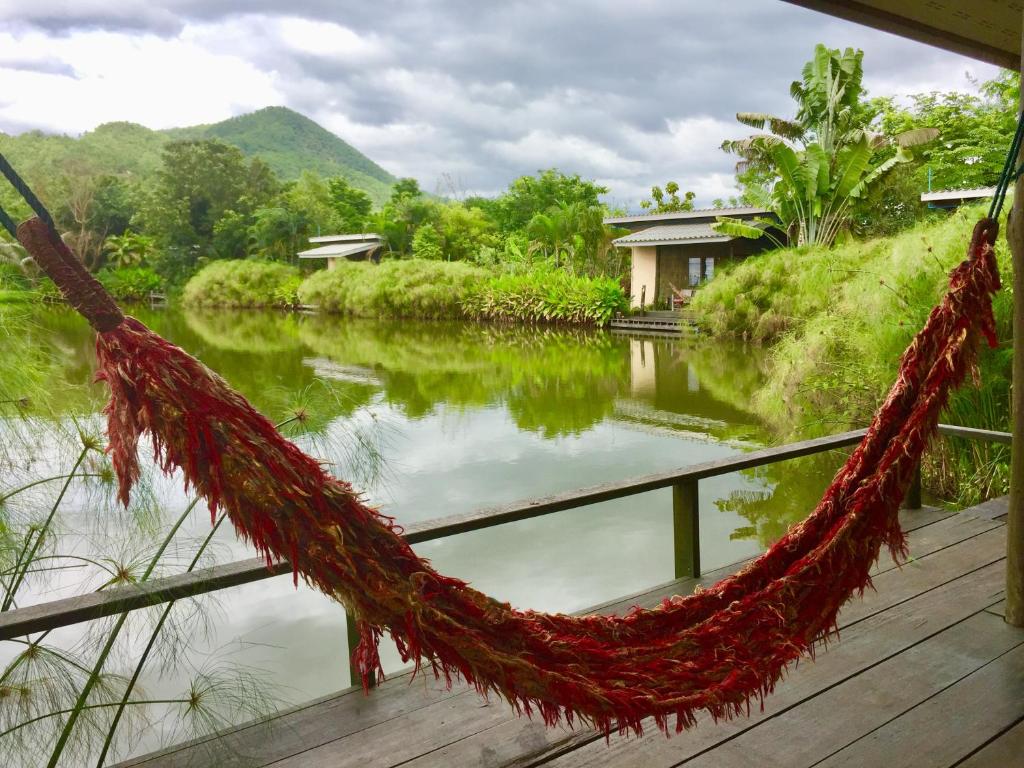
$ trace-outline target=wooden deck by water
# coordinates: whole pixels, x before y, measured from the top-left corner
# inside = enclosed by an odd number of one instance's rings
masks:
[[[810,767],[1007,768],[1024,765],[1024,631],[1005,625],[1001,615],[1004,584],[1006,499],[1001,499],[958,513],[926,508],[902,513],[911,542],[912,560],[899,569],[885,556],[876,569],[874,591],[850,603],[841,614],[840,638],[810,662],[801,662],[750,717],[716,724],[704,717],[696,728],[668,739],[653,728],[641,738],[613,736],[609,742],[590,730],[551,729],[515,714],[500,700],[487,701],[462,684],[450,690],[428,676],[395,675],[367,696],[352,688],[220,735],[124,763],[139,768],[180,768],[186,766],[270,766],[288,768],[415,766],[547,767],[604,766]],[[667,595],[690,592],[697,585],[712,583],[734,569],[733,565],[694,579],[677,580],[593,610],[619,612],[637,604],[651,607]]]

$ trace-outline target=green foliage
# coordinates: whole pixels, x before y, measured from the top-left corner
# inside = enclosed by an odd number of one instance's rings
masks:
[[[693,201],[696,195],[691,191],[687,191],[681,199],[679,195],[679,186],[674,180],[666,183],[664,191],[658,186],[653,186],[651,190],[651,199],[641,200],[640,207],[649,212],[653,207],[653,213],[692,211],[694,207]],[[665,198],[666,192],[669,197]]]
[[[525,229],[535,214],[547,211],[555,206],[579,204],[584,207],[600,206],[600,195],[607,193],[608,189],[591,181],[583,180],[578,174],[569,176],[553,168],[541,171],[533,176],[522,176],[513,181],[506,192],[493,202],[490,213],[501,231],[508,232]]]
[[[623,290],[616,280],[609,278],[591,278],[571,275],[562,270],[540,268],[527,273],[494,276],[463,301],[464,311],[471,317],[508,322],[585,324],[603,326],[618,312],[628,309],[628,301]]]
[[[297,290],[301,281],[299,272],[296,268],[282,264],[260,261],[240,260],[214,261],[194,275],[185,286],[182,295],[182,301],[186,306],[253,307],[293,306],[296,302]]]
[[[247,162],[240,149],[218,141],[182,141],[169,143],[164,149],[162,165],[152,197],[144,213],[147,231],[157,237],[162,245],[184,247],[198,246],[202,250],[208,247],[213,238],[215,225],[227,211],[247,212],[271,198],[277,188],[276,180],[266,164],[257,159]]]
[[[432,224],[427,223],[417,229],[412,242],[412,252],[414,257],[418,259],[435,260],[441,260],[445,257],[441,236]]]
[[[1019,75],[1005,71],[1000,77],[983,84],[982,95],[959,92],[917,94],[910,97],[910,107],[900,107],[893,99],[878,100],[878,109],[882,112],[881,125],[886,132],[897,133],[918,126],[930,127],[941,131],[940,140],[921,148],[917,177],[921,192],[927,188],[929,168],[933,189],[958,189],[990,186],[997,182],[1015,126],[1019,99]]]
[[[983,211],[967,207],[932,224],[921,224],[894,237],[846,244],[831,250],[821,247],[791,248],[755,256],[722,273],[696,295],[692,307],[704,325],[714,334],[739,336],[774,345],[766,385],[754,401],[760,412],[779,426],[800,434],[866,423],[889,387],[900,355],[948,286],[948,271],[963,259],[974,223]],[[1006,458],[992,448],[981,449],[959,441],[941,440],[939,453],[930,460],[928,480],[932,487],[963,502],[976,501],[980,496],[1005,492]],[[954,394],[944,419],[967,426],[1001,430],[1009,429],[1010,346],[981,350],[980,375],[976,386],[967,385]],[[1005,290],[996,296],[995,309],[1000,339],[1011,339],[1012,298]],[[1004,285],[1009,283],[1010,259],[1002,259]]]
[[[162,281],[159,275],[151,269],[143,266],[124,266],[126,267],[107,268],[101,269],[95,276],[116,299],[130,301],[139,301],[148,299],[150,293],[160,291],[162,287]]]
[[[487,272],[465,263],[410,259],[399,261],[386,261],[379,265],[362,262],[339,262],[334,268],[316,272],[303,282],[298,291],[300,303],[316,305],[326,311],[365,317],[395,318],[402,317],[433,319],[456,318],[462,315],[462,300],[486,278]]]
[[[328,181],[331,204],[337,216],[338,225],[336,229],[342,233],[364,233],[367,219],[371,211],[373,203],[370,197],[366,192],[351,185],[343,177],[336,177]]]
[[[121,234],[109,235],[104,244],[104,253],[108,261],[115,267],[121,268],[142,266],[155,250],[155,242],[154,238],[135,232],[126,231]]]

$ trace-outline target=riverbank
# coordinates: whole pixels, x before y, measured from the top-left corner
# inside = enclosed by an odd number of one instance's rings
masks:
[[[186,284],[181,300],[185,306],[247,308],[311,305],[325,312],[368,318],[389,318],[485,320],[508,323],[559,323],[579,325],[604,326],[617,313],[628,309],[628,299],[616,279],[580,276],[549,266],[536,266],[528,271],[501,274],[462,262],[410,259],[386,261],[378,265],[365,262],[342,262],[329,270],[318,270],[304,278],[297,268],[275,263],[245,260],[218,261],[205,267]]]
[[[697,295],[692,308],[703,327],[714,336],[747,338],[770,348],[764,386],[753,398],[754,409],[783,433],[821,434],[866,424],[891,385],[900,356],[948,286],[948,272],[964,258],[973,226],[982,213],[979,208],[966,208],[937,223],[923,224],[893,237],[852,243],[831,250],[808,248],[779,250],[750,258],[719,276]],[[955,392],[942,420],[952,424],[1009,431],[1012,295],[1006,289],[997,295],[994,304],[1000,347],[979,350],[978,377]],[[926,486],[943,497],[967,504],[1008,492],[1008,448],[941,437],[924,468]],[[1001,243],[1003,284],[1011,285],[1010,260]]]

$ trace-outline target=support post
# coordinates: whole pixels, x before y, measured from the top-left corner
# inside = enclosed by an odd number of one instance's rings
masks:
[[[916,466],[910,483],[905,495],[903,507],[908,510],[918,510],[922,508],[922,489],[921,466],[920,461]]]
[[[1024,177],[1016,179],[1007,232],[1013,263],[1013,346],[1011,412],[1013,439],[1011,450],[1011,478],[1010,499],[1007,523],[1006,621],[1015,626],[1024,627]],[[1015,161],[1019,164],[1024,156],[1024,146]],[[1024,82],[1024,55],[1022,55],[1021,78]],[[1024,23],[1022,23],[1022,40],[1024,40]]]
[[[680,482],[673,485],[673,520],[674,566],[675,578],[696,578],[701,575],[700,554],[698,481],[694,479]]]
[[[358,631],[357,624],[350,611],[346,607],[345,611],[346,621],[346,628],[349,658],[350,682],[352,686],[362,686],[362,676],[360,671],[355,664],[352,657],[354,651],[361,639]],[[372,674],[368,682],[371,688],[376,686],[376,676]]]

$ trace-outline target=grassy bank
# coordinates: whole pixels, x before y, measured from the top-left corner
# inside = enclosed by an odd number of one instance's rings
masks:
[[[182,301],[188,306],[256,307],[285,305],[297,302],[329,312],[371,318],[478,319],[500,322],[604,325],[617,312],[626,308],[627,300],[621,287],[613,279],[580,277],[545,266],[522,274],[497,274],[467,263],[411,259],[387,261],[377,266],[366,262],[341,263],[331,270],[319,270],[300,282],[296,270],[280,265],[248,261],[215,262],[198,273],[185,287]]]
[[[946,288],[948,271],[964,258],[970,233],[981,212],[976,208],[958,211],[939,223],[918,226],[895,237],[845,245],[831,250],[812,248],[781,250],[751,258],[718,276],[694,301],[693,308],[712,334],[739,336],[771,346],[767,385],[754,401],[758,411],[784,431],[803,434],[832,432],[848,426],[865,425],[893,381],[899,357]],[[978,380],[957,390],[943,419],[954,424],[1008,431],[1012,297],[1006,289],[995,298],[995,309],[1001,344],[997,350],[981,350]],[[965,503],[1007,491],[1008,449],[943,437],[930,454],[924,471],[930,489]],[[1008,252],[1001,260],[1005,285],[1010,283]]]

